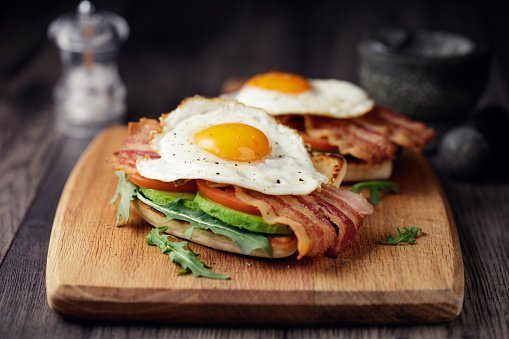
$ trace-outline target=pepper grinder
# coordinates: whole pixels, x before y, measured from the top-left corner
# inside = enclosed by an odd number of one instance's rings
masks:
[[[119,76],[116,60],[121,43],[128,39],[129,29],[127,22],[121,17],[113,13],[103,11],[96,12],[94,6],[88,1],[80,1],[76,12],[63,15],[51,23],[48,32],[49,38],[56,44],[59,49],[62,65],[62,73],[53,93],[56,118],[58,129],[69,136],[85,138],[91,137],[104,127],[121,122],[126,110],[126,89]]]

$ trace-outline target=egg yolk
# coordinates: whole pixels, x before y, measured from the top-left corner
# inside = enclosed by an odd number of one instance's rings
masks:
[[[269,141],[263,132],[252,126],[240,123],[227,123],[212,126],[202,130],[194,135],[194,143],[203,149],[223,159],[242,162],[256,161],[261,159],[270,153],[271,149]]]
[[[268,90],[272,90],[285,93],[294,94],[298,94],[312,89],[307,79],[301,76],[290,73],[280,72],[269,72],[263,74],[257,75],[248,80],[246,84],[260,88]]]

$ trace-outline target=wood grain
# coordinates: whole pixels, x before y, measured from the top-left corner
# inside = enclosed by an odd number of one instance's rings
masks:
[[[8,124],[0,124],[3,125],[0,143],[0,156],[2,160],[0,164],[0,187],[0,221],[2,225],[0,235],[0,262],[2,261],[14,237],[27,210],[36,194],[36,190],[40,181],[46,172],[54,157],[54,147],[58,139],[58,135],[46,136],[47,131],[51,129],[53,121],[49,110],[33,119],[31,126],[22,126],[10,120]]]
[[[135,216],[127,226],[115,229],[115,207],[107,204],[117,185],[114,175],[105,159],[121,144],[126,134],[124,126],[105,130],[91,145],[80,160],[70,177],[60,201],[55,218],[49,247],[46,279],[48,300],[51,307],[62,314],[80,317],[131,320],[155,320],[192,323],[317,324],[344,322],[369,323],[429,322],[448,320],[458,315],[463,304],[463,268],[456,230],[433,173],[423,158],[408,152],[397,162],[394,180],[402,185],[402,194],[388,196],[377,206],[375,214],[367,220],[356,243],[337,259],[321,258],[301,260],[266,260],[240,256],[213,250],[197,245],[193,246],[204,262],[212,264],[216,271],[230,273],[232,281],[217,281],[177,275],[178,268],[157,250],[146,245],[144,239],[151,226]],[[427,233],[413,246],[382,246],[374,244],[394,226],[420,225]]]

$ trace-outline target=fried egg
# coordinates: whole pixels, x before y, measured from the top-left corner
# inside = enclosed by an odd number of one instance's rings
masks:
[[[308,194],[327,182],[327,178],[315,169],[302,140],[298,133],[291,129],[277,123],[274,118],[262,110],[244,105],[234,100],[222,99],[207,99],[200,97],[194,97],[184,101],[177,109],[161,118],[163,132],[153,136],[152,147],[157,150],[161,157],[157,159],[142,159],[137,162],[137,170],[143,177],[169,182],[181,179],[203,179],[218,183],[230,184],[272,195],[284,195],[288,194],[303,195]]]
[[[330,79],[326,80],[318,79],[307,79],[301,76],[289,73],[277,72],[270,72],[254,76],[245,83],[240,90],[234,93],[231,97],[247,105],[260,108],[273,115],[292,114],[311,114],[339,118],[352,118],[360,116],[370,111],[373,107],[374,103],[363,89],[349,82]]]

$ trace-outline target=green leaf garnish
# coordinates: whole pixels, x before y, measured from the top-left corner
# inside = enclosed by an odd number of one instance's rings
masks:
[[[160,234],[166,231],[169,227],[159,227],[152,230],[147,236],[146,241],[149,246],[156,246],[161,249],[163,254],[168,255],[172,261],[180,265],[183,269],[178,274],[186,274],[191,273],[197,277],[204,277],[212,279],[219,279],[223,280],[230,279],[229,276],[215,272],[209,269],[210,267],[207,266],[197,258],[197,254],[192,251],[188,246],[188,241],[178,242],[170,242],[167,238],[171,235],[165,234]]]
[[[110,201],[110,204],[114,204],[120,196],[120,201],[117,208],[117,216],[116,225],[118,226],[120,223],[120,217],[122,217],[126,223],[128,222],[130,213],[130,203],[135,197],[137,193],[137,186],[131,183],[123,171],[116,171],[115,173],[118,178],[118,182],[116,191],[113,197]]]
[[[410,229],[406,227],[396,228],[397,236],[393,237],[390,233],[387,233],[387,239],[376,242],[382,245],[388,245],[409,244],[415,244],[418,236],[418,233],[422,232],[422,229],[418,227],[411,227]]]
[[[248,254],[257,249],[262,249],[270,256],[272,256],[272,247],[267,237],[262,235],[244,231],[238,228],[228,225],[221,221],[205,213],[194,205],[180,199],[175,200],[165,205],[159,205],[146,198],[139,191],[136,196],[139,200],[165,215],[168,221],[174,220],[182,220],[190,223],[190,227],[185,233],[186,238],[192,240],[192,233],[195,228],[209,230],[216,234],[220,234],[229,238],[238,246],[242,253]]]
[[[399,193],[400,189],[399,185],[395,183],[388,181],[367,181],[361,182],[356,184],[352,186],[350,190],[354,192],[358,193],[364,190],[369,190],[369,200],[371,204],[375,205],[380,201],[381,197],[381,193]]]

